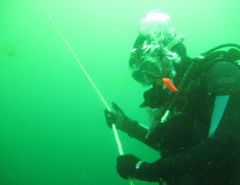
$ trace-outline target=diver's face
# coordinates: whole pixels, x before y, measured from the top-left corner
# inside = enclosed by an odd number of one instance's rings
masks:
[[[156,57],[147,57],[144,61],[138,62],[141,63],[141,64],[138,69],[139,70],[134,71],[134,73],[133,77],[144,86],[154,84],[157,79],[162,78],[162,69],[161,65]]]
[[[144,86],[154,85],[155,86],[162,86],[162,79],[163,77],[172,78],[174,77],[174,69],[173,65],[175,57],[172,57],[174,53],[166,49],[162,49],[162,51],[158,53],[151,53],[146,56],[144,55],[138,60],[134,61],[134,63],[138,64],[136,68],[132,73],[133,78]]]
[[[149,85],[161,87],[163,86],[162,78],[163,77],[159,75],[158,77],[154,76],[150,75],[152,74],[147,73],[143,74],[145,75],[145,79],[147,79]]]
[[[157,80],[156,78],[154,82],[153,80],[153,85],[156,86],[163,87],[163,83],[162,78],[157,78]]]
[[[158,86],[162,84],[162,75],[159,74],[157,75],[147,72],[149,71],[144,71],[138,70],[140,71],[135,71],[132,73],[132,77],[138,82],[144,86],[158,85]]]

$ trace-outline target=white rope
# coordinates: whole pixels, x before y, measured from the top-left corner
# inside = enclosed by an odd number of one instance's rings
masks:
[[[54,28],[56,32],[57,32],[61,39],[64,43],[68,50],[71,54],[80,68],[82,72],[83,72],[90,84],[93,88],[100,100],[108,111],[111,111],[111,109],[109,105],[104,97],[89,74],[83,65],[78,56],[65,37],[59,28],[55,21],[50,14],[46,8],[41,0],[38,0],[38,2],[41,8]],[[124,154],[121,142],[115,124],[112,124],[113,133],[114,133],[115,140],[117,144],[119,154],[122,155]],[[134,185],[133,180],[131,179],[129,179],[130,185]]]

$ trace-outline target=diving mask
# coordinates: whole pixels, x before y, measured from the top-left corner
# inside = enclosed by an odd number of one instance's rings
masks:
[[[174,78],[176,74],[174,67],[174,63],[179,63],[180,59],[179,55],[175,52],[171,51],[173,47],[183,41],[183,37],[176,34],[174,30],[170,25],[170,19],[168,15],[157,11],[153,11],[148,14],[141,22],[140,29],[140,33],[134,44],[129,62],[129,65],[134,79],[143,85],[150,85],[155,79],[164,78],[162,77]]]

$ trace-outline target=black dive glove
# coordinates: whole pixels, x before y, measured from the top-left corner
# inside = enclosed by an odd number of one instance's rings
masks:
[[[138,166],[136,166],[138,163],[140,167],[140,165],[142,162],[139,158],[133,155],[129,154],[124,154],[126,155],[120,155],[117,159],[117,171],[118,173],[121,177],[126,179],[130,177],[131,178],[135,178],[137,174],[138,169]]]
[[[164,177],[162,165],[161,161],[159,160],[153,163],[150,163],[142,161],[137,157],[133,155],[129,154],[124,154],[126,155],[120,155],[117,159],[117,164],[116,168],[118,173],[121,177],[126,179],[129,178],[133,178],[146,181],[153,182],[159,182],[165,179],[165,180],[168,178],[162,178]]]
[[[129,122],[133,122],[124,114],[123,110],[115,103],[112,103],[112,107],[114,112],[111,112],[106,109],[104,112],[106,121],[109,127],[111,128],[113,123],[114,124],[115,124],[117,128],[118,128],[124,131],[127,131],[129,126]]]

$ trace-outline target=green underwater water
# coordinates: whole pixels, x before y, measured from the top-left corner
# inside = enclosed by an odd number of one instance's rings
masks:
[[[115,160],[118,154],[117,148],[112,132],[106,125],[103,114],[104,106],[101,102],[74,59],[44,14],[36,0],[0,0],[0,7],[0,147],[0,185],[120,185],[129,184],[129,182],[119,177],[115,169]],[[240,2],[236,0],[204,0],[200,1],[184,0],[134,0],[130,1],[122,0],[43,0],[44,3],[85,67],[108,102],[115,101],[122,107],[128,116],[147,124],[146,112],[138,108],[142,101],[142,93],[145,89],[131,79],[127,64],[130,51],[138,32],[138,25],[141,18],[150,10],[159,9],[170,14],[177,32],[186,34],[186,43],[190,56],[195,56],[219,44],[231,42],[240,43],[240,26],[239,12]],[[147,161],[152,161],[158,158],[158,154],[148,147],[122,133],[119,133],[125,153],[132,153]],[[146,185],[151,183],[135,181],[135,185]]]

